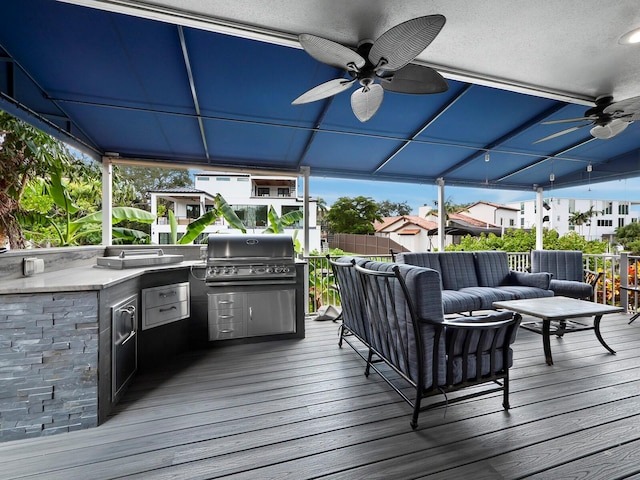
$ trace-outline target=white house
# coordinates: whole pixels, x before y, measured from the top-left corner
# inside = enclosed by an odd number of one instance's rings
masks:
[[[475,219],[484,222],[489,226],[496,226],[504,229],[513,228],[517,228],[517,224],[519,208],[483,201],[479,201],[468,207],[466,212],[462,212]]]
[[[575,199],[551,197],[544,199],[543,225],[550,229],[555,229],[561,235],[574,230],[588,240],[595,240],[612,241],[616,228],[638,221],[638,214],[631,211],[631,206],[639,204],[638,202],[610,200]],[[536,201],[533,199],[507,205],[518,209],[518,219],[517,223],[519,228],[531,228],[535,226],[536,210]],[[571,219],[576,212],[583,213],[591,212],[592,216],[582,225],[572,224]]]
[[[381,222],[375,222],[374,225],[376,235],[387,237],[404,247],[408,250],[413,252],[430,251],[437,246],[432,232],[437,229],[437,223],[425,219],[418,216],[404,215],[405,216],[384,217]]]
[[[303,210],[303,197],[298,195],[298,177],[255,175],[244,173],[215,172],[194,174],[194,188],[180,188],[149,192],[151,199],[151,212],[158,215],[158,200],[163,199],[169,202],[178,223],[178,236],[184,233],[189,223],[214,207],[215,195],[220,194],[243,222],[248,232],[259,233],[269,227],[268,216],[269,207],[273,207],[277,215],[281,216],[291,211]],[[162,213],[150,230],[152,242],[158,244],[168,244],[170,237],[170,227],[166,213]],[[316,199],[310,199],[309,216],[309,250],[320,250],[320,227],[316,225]],[[227,224],[224,218],[220,217],[204,231],[206,235],[217,232],[238,233]],[[304,244],[303,224],[301,220],[298,224],[285,228],[292,236],[296,234],[302,246]]]

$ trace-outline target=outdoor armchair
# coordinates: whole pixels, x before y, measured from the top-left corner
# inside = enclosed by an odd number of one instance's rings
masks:
[[[552,276],[549,288],[554,291],[555,295],[587,300],[593,300],[595,287],[603,273],[589,270],[584,268],[582,251],[558,250],[532,250],[531,255],[531,272],[535,273],[542,272],[550,272]]]

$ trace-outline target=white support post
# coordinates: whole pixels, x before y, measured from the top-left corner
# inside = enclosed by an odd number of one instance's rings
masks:
[[[445,199],[445,191],[444,193],[445,182],[443,178],[439,178],[435,181],[438,186],[438,251],[443,252],[445,249],[445,239],[446,237],[445,232],[446,222]]]
[[[536,190],[536,250],[543,250],[543,219],[544,215],[543,202],[543,187],[537,187]]]
[[[102,157],[102,245],[108,246],[112,245],[112,210],[113,188],[112,182],[113,178],[113,171],[112,162],[109,157]]]
[[[304,176],[303,179],[304,180],[303,187],[303,222],[304,244],[303,246],[305,255],[309,255],[310,237],[309,212],[310,208],[309,195],[310,185],[309,187],[310,167],[301,167],[301,170]]]

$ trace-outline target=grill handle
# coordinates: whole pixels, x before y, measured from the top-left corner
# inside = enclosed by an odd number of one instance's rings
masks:
[[[119,258],[124,258],[128,255],[150,255],[163,256],[164,254],[163,249],[154,249],[146,250],[139,249],[141,250],[122,250],[119,255]]]

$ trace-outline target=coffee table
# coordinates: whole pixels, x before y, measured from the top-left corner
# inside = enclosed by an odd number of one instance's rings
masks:
[[[615,354],[614,350],[606,344],[600,333],[600,321],[604,314],[624,312],[624,308],[599,304],[594,302],[559,296],[539,298],[493,302],[494,308],[500,308],[542,319],[542,327],[539,322],[525,322],[520,325],[524,328],[543,335],[543,346],[547,365],[553,365],[550,343],[551,322],[559,322],[557,328],[554,332],[557,336],[562,336],[566,333],[588,330],[594,330],[598,340],[611,354]],[[574,321],[568,319],[594,316],[592,325]]]

